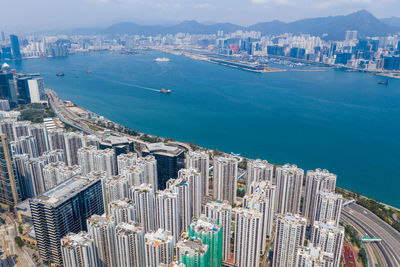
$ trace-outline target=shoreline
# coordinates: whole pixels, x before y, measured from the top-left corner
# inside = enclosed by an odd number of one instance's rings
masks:
[[[92,124],[87,125],[88,129],[91,131],[86,133],[97,135],[104,138],[104,130],[111,131],[115,135],[123,137],[130,138],[131,140],[140,144],[149,144],[152,142],[145,141],[139,138],[145,136],[156,139],[157,138],[160,142],[167,143],[181,147],[182,147],[189,151],[200,149],[200,150],[204,150],[210,153],[217,151],[226,155],[232,155],[217,149],[212,149],[201,147],[194,143],[188,142],[182,142],[169,138],[161,137],[144,133],[137,130],[133,130],[126,126],[124,126],[113,121],[108,119],[101,115],[91,111],[68,100],[66,100],[59,98],[56,92],[52,90],[47,89],[46,92],[47,95],[51,94],[53,98],[55,97],[59,100],[63,102],[69,102],[79,109],[91,114],[98,118],[102,117],[107,124],[112,124],[113,128],[124,129],[135,131],[138,135],[133,135],[124,133],[120,131],[112,130],[108,127],[103,127],[91,121],[86,119],[81,121]],[[370,200],[374,200],[373,198],[367,197],[356,192],[342,187],[336,186],[337,189],[342,190],[349,194],[359,194],[360,197]],[[400,212],[400,208],[378,201],[377,203],[384,205],[385,207],[393,209]],[[76,127],[63,119],[61,119],[62,122],[69,125],[82,131],[81,126]],[[59,114],[60,110],[55,110],[51,104],[51,107],[55,113],[58,118],[60,118]],[[94,131],[93,127],[103,131],[103,135],[98,131]],[[249,158],[244,157],[240,156],[242,159],[249,160]],[[276,165],[282,165],[280,164],[273,164]]]

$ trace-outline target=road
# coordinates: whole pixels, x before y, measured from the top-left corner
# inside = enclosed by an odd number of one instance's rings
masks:
[[[342,219],[347,223],[355,227],[360,234],[360,236],[379,237],[383,240],[379,243],[373,243],[365,244],[367,252],[370,262],[370,266],[379,266],[376,256],[378,257],[382,267],[387,266],[389,267],[400,266],[400,233],[398,232],[385,222],[368,210],[356,204],[352,204],[342,209]]]
[[[89,128],[90,123],[84,119],[73,113],[70,109],[65,106],[64,101],[60,99],[54,91],[47,89],[46,92],[51,106],[54,111],[57,115],[59,119],[63,122],[76,128],[82,131],[87,134],[95,135],[101,138],[108,137],[98,132],[93,130]],[[142,144],[147,145],[148,143],[136,137],[108,129],[107,129],[117,136],[122,136],[134,141],[134,142]],[[169,144],[177,146],[187,150],[189,152],[193,150],[190,145],[182,142],[176,141],[172,141],[174,142],[169,142]],[[103,128],[97,125],[93,125],[97,128]]]

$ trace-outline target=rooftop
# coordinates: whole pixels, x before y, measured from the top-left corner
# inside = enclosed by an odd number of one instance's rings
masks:
[[[180,154],[184,151],[174,146],[169,146],[161,142],[158,143],[153,143],[147,144],[147,147],[150,153],[163,153],[170,154],[175,156]]]

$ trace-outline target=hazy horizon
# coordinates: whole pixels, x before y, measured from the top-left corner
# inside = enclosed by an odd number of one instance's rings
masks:
[[[0,30],[14,30],[23,31],[61,29],[66,29],[80,27],[101,27],[108,26],[114,23],[125,21],[134,22],[140,24],[172,24],[187,20],[196,20],[202,22],[227,22],[247,26],[259,22],[278,20],[289,22],[301,19],[319,17],[342,15],[346,15],[362,9],[366,9],[378,18],[394,17],[400,15],[400,5],[394,0],[337,0],[333,1],[325,0],[245,0],[241,1],[233,0],[202,1],[196,0],[97,0],[71,0],[67,2],[59,0],[39,0],[35,1],[23,0],[17,0],[2,3],[1,7],[3,11],[0,17]]]

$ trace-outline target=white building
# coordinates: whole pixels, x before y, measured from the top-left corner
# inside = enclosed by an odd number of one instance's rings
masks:
[[[87,226],[88,232],[92,237],[94,241],[96,252],[98,259],[98,267],[117,267],[116,254],[115,233],[115,229],[116,225],[112,218],[98,215],[94,215],[87,220]]]
[[[206,151],[202,151],[198,150],[199,151],[192,151],[187,153],[186,156],[186,168],[188,169],[193,168],[199,171],[201,176],[201,182],[202,186],[201,193],[202,196],[208,196],[209,194],[209,155]]]
[[[273,176],[274,166],[266,161],[257,159],[258,160],[248,160],[247,163],[247,192],[250,192],[250,187],[253,182],[268,181],[272,184],[273,180]]]
[[[83,147],[78,150],[77,155],[78,159],[78,163],[82,168],[83,174],[87,174],[91,172],[98,171],[105,171],[108,176],[116,175],[117,171],[115,160],[115,154],[113,149],[98,150],[95,146],[90,146],[88,147]]]
[[[225,201],[224,200],[228,201],[232,204],[234,204],[236,200],[237,183],[238,171],[238,162],[236,158],[232,157],[215,157],[213,163],[214,163],[213,172],[213,196],[215,200]]]
[[[83,146],[83,135],[72,132],[68,132],[64,133],[64,149],[68,166],[70,166],[78,164],[78,160],[77,153],[79,149]]]
[[[314,212],[311,219],[311,225],[315,221],[325,222],[334,221],[337,226],[339,223],[343,201],[342,195],[329,192],[320,192],[316,197],[315,203]]]
[[[66,267],[98,267],[98,261],[93,239],[87,232],[81,232],[77,234],[71,233],[67,234],[64,238],[61,239],[61,249],[63,261],[63,265]]]
[[[121,223],[116,226],[115,234],[117,253],[116,251],[117,259],[117,266],[142,266],[146,262],[145,257],[144,251],[145,247],[144,238],[144,230],[139,224],[135,223]]]
[[[151,267],[157,267],[161,264],[165,264],[167,265],[174,261],[174,247],[175,245],[174,238],[169,231],[164,231],[163,229],[159,229],[155,232],[146,233],[144,237],[145,241],[145,246],[146,266]]]
[[[129,166],[123,167],[121,171],[120,169],[120,174],[126,177],[130,186],[138,186],[144,183],[145,183],[145,168],[144,164],[138,164],[140,165]]]
[[[127,199],[115,200],[111,202],[110,201],[109,207],[110,213],[112,217],[116,224],[118,224],[124,222],[132,222],[136,221],[136,215],[135,206],[132,200],[125,198]]]
[[[234,250],[234,262],[236,266],[241,267],[259,267],[262,243],[266,241],[262,237],[263,226],[262,225],[262,214],[254,209],[235,208],[231,211],[233,211],[235,219],[235,227]]]
[[[205,215],[209,218],[213,219],[217,221],[222,225],[223,237],[222,260],[224,261],[230,258],[230,253],[231,236],[232,214],[232,208],[228,201],[223,202],[217,201],[215,202],[208,202],[205,207]]]
[[[282,214],[290,213],[295,214],[299,214],[300,210],[300,206],[304,171],[295,165],[284,164],[286,165],[276,168],[276,181],[277,187],[276,208],[276,212]]]
[[[333,174],[326,170],[317,169],[314,171],[310,169],[307,173],[306,180],[306,184],[304,194],[304,201],[303,210],[302,214],[307,218],[312,219],[314,212],[315,201],[318,194],[323,191],[328,192],[335,192],[336,183],[337,175]]]
[[[28,85],[31,102],[32,103],[40,103],[44,101],[45,99],[45,92],[44,82],[43,78],[36,78],[32,79],[29,79],[28,81]]]
[[[107,215],[109,215],[110,214],[109,205],[112,201],[128,198],[129,194],[129,186],[126,177],[119,175],[115,176],[109,176],[105,177],[102,181],[103,195],[103,201],[105,210]]]
[[[334,261],[333,267],[338,267],[340,264],[340,259],[342,252],[344,239],[345,235],[344,228],[340,226],[336,226],[334,222],[321,223],[323,222],[314,222],[311,232],[311,242],[315,245],[320,245],[323,252],[333,253]]]
[[[141,223],[146,233],[147,232],[155,230],[158,226],[155,221],[155,201],[154,190],[150,184],[142,184],[142,185],[131,187],[130,192],[130,197],[133,201],[136,209],[136,216],[137,222]]]
[[[308,247],[302,247],[298,250],[296,260],[296,265],[294,266],[313,267],[334,267],[334,263],[333,256],[331,253],[323,252],[320,246],[314,247],[312,243],[308,243]]]
[[[126,167],[135,166],[138,158],[136,153],[132,153],[132,152],[130,153],[117,155],[117,162],[118,172],[120,173],[123,168]]]
[[[156,192],[155,202],[155,206],[156,226],[165,230],[169,231],[174,237],[174,241],[178,240],[180,236],[182,227],[181,224],[181,220],[179,211],[178,198],[178,193],[173,193],[167,189],[160,191],[160,190]]]
[[[196,263],[200,266],[204,266],[204,262],[202,265],[201,263],[206,261],[207,253],[209,248],[208,245],[202,243],[201,239],[193,237],[188,237],[187,233],[183,233],[181,239],[177,243],[175,247],[176,251],[176,257],[179,262],[189,261],[190,262]]]
[[[276,220],[276,228],[275,233],[274,244],[273,267],[280,267],[295,266],[298,251],[303,245],[305,238],[306,228],[307,224],[307,220],[303,217],[296,215],[289,214],[285,215],[278,214]]]

